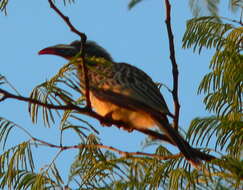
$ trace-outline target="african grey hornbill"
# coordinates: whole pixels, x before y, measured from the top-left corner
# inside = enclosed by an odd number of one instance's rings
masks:
[[[91,64],[88,69],[88,76],[91,106],[98,113],[103,116],[109,115],[113,120],[121,121],[128,124],[134,129],[145,129],[157,126],[165,133],[170,143],[178,147],[187,160],[196,167],[200,166],[202,160],[210,160],[214,158],[191,147],[169,123],[167,116],[173,117],[169,110],[165,101],[158,87],[146,73],[134,66],[124,63],[119,63],[115,62],[107,51],[96,43],[92,41],[86,41],[84,49],[84,54],[86,58],[90,57],[103,58],[106,62],[96,62],[99,64]],[[70,44],[61,44],[45,48],[40,51],[39,54],[51,54],[60,56],[66,59],[70,60],[80,54],[81,42],[79,41],[75,41]],[[84,86],[84,73],[81,66],[77,68],[81,86]],[[108,61],[111,64],[107,64]]]

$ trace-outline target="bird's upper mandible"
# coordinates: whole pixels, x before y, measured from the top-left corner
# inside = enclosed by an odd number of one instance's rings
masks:
[[[40,55],[44,54],[48,54],[57,55],[69,60],[73,58],[78,54],[80,53],[81,45],[81,41],[76,40],[69,44],[60,44],[52,46],[45,48],[40,51],[39,52]],[[85,44],[85,48],[84,48],[86,56],[93,57],[91,56],[97,57],[101,57],[109,61],[112,61],[112,57],[110,55],[103,47],[99,46],[96,42],[88,40]]]

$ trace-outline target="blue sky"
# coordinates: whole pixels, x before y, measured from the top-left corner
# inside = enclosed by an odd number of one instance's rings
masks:
[[[153,0],[148,0],[141,3],[129,12],[127,5],[129,1],[119,0],[114,1],[110,0],[85,0],[64,6],[61,2],[57,4],[61,9],[65,15],[69,16],[75,27],[86,34],[89,40],[95,40],[109,51],[116,62],[126,62],[136,66],[144,70],[156,81],[164,83],[172,88],[172,81],[171,66],[169,55],[168,38],[165,23],[165,11],[163,1]],[[50,45],[62,43],[69,43],[78,38],[50,8],[47,1],[40,0],[36,1],[22,0],[9,3],[7,16],[0,14],[1,34],[0,39],[1,43],[0,47],[1,57],[1,70],[0,74],[4,75],[19,91],[23,96],[28,96],[33,88],[55,74],[58,70],[66,61],[58,57],[46,55],[41,57],[37,54],[39,50]],[[176,56],[180,74],[179,83],[180,81],[179,93],[181,108],[180,126],[185,130],[194,117],[209,115],[204,110],[204,106],[202,102],[202,96],[197,96],[197,87],[204,74],[208,72],[208,64],[213,51],[204,51],[199,55],[195,54],[190,50],[183,50],[181,42],[186,25],[186,20],[192,17],[189,9],[188,2],[182,1],[172,1],[172,25],[175,38]],[[44,127],[43,123],[39,122],[37,125],[33,125],[28,114],[27,104],[11,100],[0,103],[0,116],[4,117],[15,122],[29,130],[33,135],[43,140],[49,141],[58,144],[59,133],[58,128],[58,123],[49,128]],[[126,151],[136,151],[141,149],[141,142],[145,136],[136,132],[130,133],[114,128],[116,127],[106,128],[102,127],[93,119],[88,119],[101,133],[100,137],[103,143],[120,149]],[[50,162],[57,151],[50,148],[42,148],[35,151],[35,158],[40,165],[37,165],[37,170]],[[75,151],[67,151],[61,155],[57,161],[63,172],[66,173]],[[8,142],[10,146],[18,143],[27,138],[21,131],[17,130],[16,132],[12,133]],[[168,105],[173,111],[173,104],[172,97],[165,88],[161,90],[166,99]],[[69,145],[75,143],[75,136],[66,132],[64,140],[65,144]]]

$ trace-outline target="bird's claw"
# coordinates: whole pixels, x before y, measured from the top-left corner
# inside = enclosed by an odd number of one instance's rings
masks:
[[[112,117],[112,113],[114,112],[110,112],[106,114],[100,122],[101,125],[104,126],[108,126],[108,127],[112,126],[112,121],[111,123]]]
[[[112,124],[111,120],[113,120],[112,116],[113,112],[110,112],[106,114],[100,122],[101,125],[104,126],[108,126],[108,127],[112,126]],[[130,127],[127,125],[125,125],[123,121],[116,121],[121,123],[117,125],[118,127],[130,133],[130,131],[131,133],[134,129]]]

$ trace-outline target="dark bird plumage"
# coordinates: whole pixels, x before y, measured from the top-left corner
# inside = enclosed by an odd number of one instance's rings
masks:
[[[92,107],[94,108],[96,112],[103,116],[110,115],[112,119],[122,121],[127,123],[135,129],[145,129],[157,126],[167,135],[170,143],[178,147],[187,160],[196,167],[200,166],[202,160],[210,160],[214,158],[207,154],[201,152],[191,147],[169,123],[167,116],[173,117],[169,110],[167,105],[158,87],[146,73],[134,66],[124,63],[119,63],[115,62],[107,51],[96,43],[88,40],[84,48],[86,56],[91,57],[103,58],[112,63],[107,66],[107,64],[98,64],[94,66],[94,69],[90,69],[88,73],[90,86],[90,98]],[[49,47],[40,51],[39,54],[51,54],[58,55],[67,59],[70,59],[76,56],[80,51],[81,45],[80,41],[75,41],[68,45],[61,44]],[[83,72],[78,69],[78,72],[80,76],[80,83],[83,84],[84,80]]]

